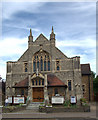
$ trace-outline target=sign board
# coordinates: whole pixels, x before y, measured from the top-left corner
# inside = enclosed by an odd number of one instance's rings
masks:
[[[76,103],[76,96],[71,96],[71,103]]]
[[[8,97],[8,103],[12,103],[12,97]]]
[[[24,97],[14,97],[14,104],[24,103]]]
[[[52,97],[52,104],[63,104],[64,102],[64,97],[62,96],[58,97]]]

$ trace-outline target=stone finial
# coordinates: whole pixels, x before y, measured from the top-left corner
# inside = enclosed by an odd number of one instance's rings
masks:
[[[52,33],[54,33],[53,26],[52,27]]]
[[[32,36],[32,30],[30,28],[30,36]]]
[[[55,36],[53,26],[52,27],[52,31],[50,35],[50,40],[54,42],[55,42]]]
[[[32,45],[33,44],[33,40],[32,31],[30,28],[30,35],[28,37],[28,47]]]

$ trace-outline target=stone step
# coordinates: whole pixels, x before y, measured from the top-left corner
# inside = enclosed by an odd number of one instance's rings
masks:
[[[34,109],[38,110],[39,109],[39,105],[44,102],[33,102],[31,103],[25,108],[29,110],[30,109]]]

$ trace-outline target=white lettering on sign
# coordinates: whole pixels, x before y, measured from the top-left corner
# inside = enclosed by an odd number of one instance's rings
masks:
[[[64,102],[64,97],[62,96],[58,97],[52,97],[52,104],[63,104]]]

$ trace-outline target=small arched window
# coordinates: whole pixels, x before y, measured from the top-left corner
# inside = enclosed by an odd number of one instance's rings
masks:
[[[28,63],[24,63],[24,72],[28,72]]]

